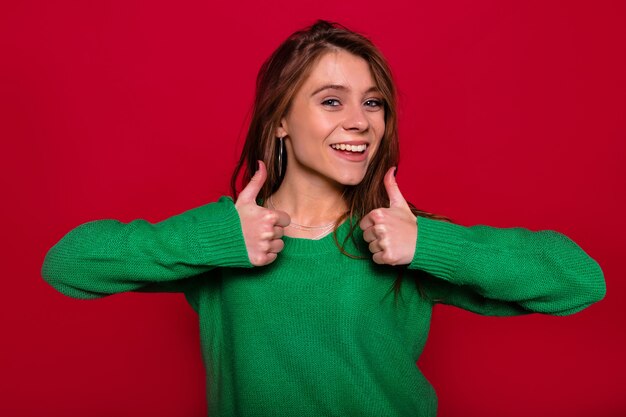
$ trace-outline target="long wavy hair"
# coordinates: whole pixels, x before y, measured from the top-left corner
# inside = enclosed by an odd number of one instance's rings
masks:
[[[266,201],[281,184],[282,179],[279,173],[276,132],[281,120],[287,113],[295,95],[307,78],[314,66],[324,54],[336,50],[344,50],[365,60],[368,64],[377,87],[384,99],[385,131],[379,146],[369,165],[361,183],[346,187],[344,195],[348,210],[336,223],[333,234],[340,251],[349,256],[361,257],[347,253],[344,249],[346,241],[352,237],[360,219],[375,208],[388,207],[389,201],[383,182],[384,175],[392,167],[399,164],[399,145],[397,123],[397,94],[391,71],[383,55],[369,39],[339,24],[319,20],[311,26],[294,33],[285,40],[260,67],[256,82],[256,93],[250,123],[241,155],[231,178],[231,188],[234,199],[238,198],[237,183],[242,170],[241,187],[245,187],[257,168],[257,160],[263,160],[267,167],[267,179],[258,195],[259,201]],[[336,231],[338,226],[347,217],[352,225],[347,237],[342,243],[338,242]],[[412,206],[413,214],[434,218],[442,217],[419,210]]]

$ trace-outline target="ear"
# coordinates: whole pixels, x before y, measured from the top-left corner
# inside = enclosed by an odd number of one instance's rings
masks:
[[[280,125],[276,128],[275,132],[275,136],[281,138],[279,137],[284,137],[288,135],[287,123],[285,118],[281,118]]]

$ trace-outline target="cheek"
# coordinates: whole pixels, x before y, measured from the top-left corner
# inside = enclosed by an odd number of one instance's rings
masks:
[[[383,113],[376,119],[377,133],[378,133],[380,138],[382,138],[385,132],[385,129],[386,125],[384,113]]]
[[[369,166],[381,150],[381,142],[383,142],[379,140],[376,144],[375,147],[371,148],[367,160],[367,165]]]
[[[379,119],[381,120],[376,120],[376,123],[372,125],[374,126],[373,131],[375,136],[375,140],[376,146],[374,150],[376,152],[380,146],[382,140],[385,133],[385,123],[384,119]]]
[[[310,112],[298,119],[296,123],[292,124],[293,128],[290,135],[295,142],[299,142],[301,146],[306,147],[319,145],[325,141],[330,136],[337,126],[337,122],[327,114],[315,112]]]

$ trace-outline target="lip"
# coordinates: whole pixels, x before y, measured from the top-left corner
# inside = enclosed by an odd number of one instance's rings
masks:
[[[364,152],[360,153],[348,151],[337,150],[333,148],[329,145],[330,152],[338,158],[352,162],[362,162],[366,160],[368,156],[370,148],[369,142],[365,141],[340,141],[332,144],[332,145],[341,144],[352,145],[356,146],[361,145],[367,145],[367,146]]]
[[[342,144],[351,145],[368,145],[369,147],[369,142],[365,140],[359,140],[357,141],[350,140],[346,141],[339,141],[329,144],[332,145]]]

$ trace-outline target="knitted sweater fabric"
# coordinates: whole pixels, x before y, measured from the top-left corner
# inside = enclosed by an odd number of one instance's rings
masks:
[[[125,224],[112,219],[88,222],[72,230],[47,253],[42,270],[43,277],[61,293],[75,298],[90,299],[128,291],[181,291],[198,314],[210,416],[436,416],[437,394],[416,365],[427,339],[433,305],[441,302],[485,315],[515,315],[535,312],[556,315],[572,314],[603,298],[606,290],[602,272],[598,264],[565,235],[550,231],[533,232],[519,228],[501,229],[484,226],[465,227],[418,216],[418,238],[413,262],[404,268],[374,264],[358,226],[353,239],[346,240],[345,251],[358,257],[349,257],[339,251],[332,234],[318,240],[284,237],[284,249],[273,264],[253,268],[248,258],[238,215],[231,198],[224,198],[154,224],[140,219]],[[346,222],[336,230],[339,243],[348,233],[351,222]],[[399,294],[390,289],[401,274],[402,278]]]

